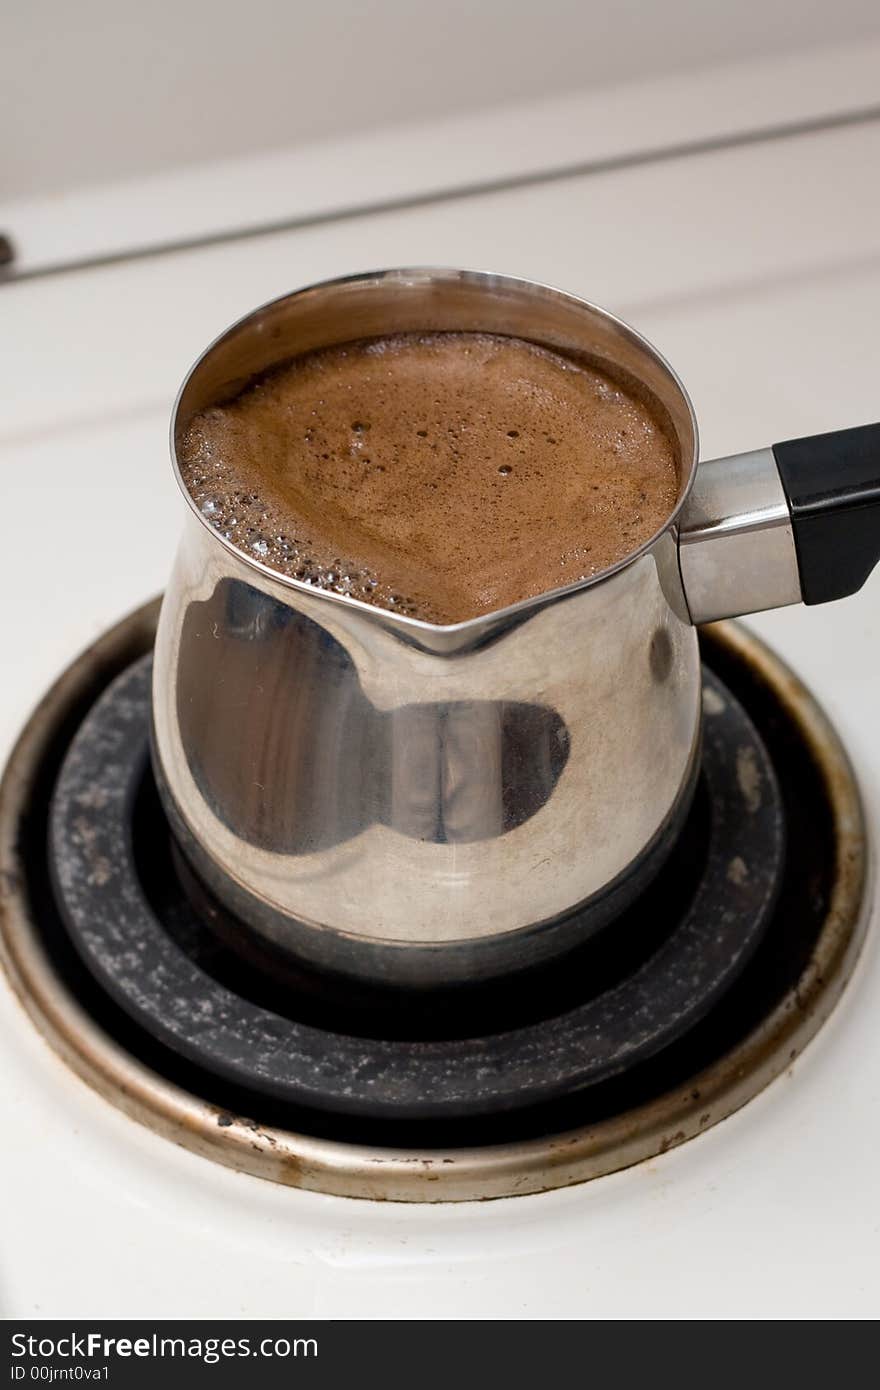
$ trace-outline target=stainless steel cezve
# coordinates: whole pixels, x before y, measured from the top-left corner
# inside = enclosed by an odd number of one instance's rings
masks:
[[[185,381],[173,413],[172,448],[196,411],[236,394],[253,375],[308,349],[377,334],[416,330],[477,330],[517,335],[548,346],[586,353],[597,365],[641,384],[678,446],[679,502],[662,530],[623,563],[593,578],[456,625],[436,627],[280,576],[218,535],[192,504],[163,606],[154,660],[154,761],[162,796],[183,849],[217,898],[264,941],[312,965],[374,980],[415,985],[452,983],[515,969],[559,952],[615,914],[658,868],[687,809],[697,773],[700,735],[700,664],[695,623],[800,601],[801,585],[792,516],[772,449],[699,465],[694,409],[673,370],[641,336],[606,312],[553,288],[490,274],[416,269],[361,275],[305,289],[263,307],[231,328],[200,358]]]

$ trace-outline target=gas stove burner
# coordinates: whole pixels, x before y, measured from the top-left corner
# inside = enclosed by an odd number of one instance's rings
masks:
[[[598,1176],[678,1144],[731,1113],[787,1066],[830,1013],[854,965],[867,921],[867,853],[859,797],[845,753],[815,703],[782,664],[740,628],[726,623],[703,631],[705,740],[698,797],[670,861],[641,900],[596,937],[556,964],[483,986],[408,996],[303,972],[278,978],[270,959],[239,955],[242,932],[200,888],[175,851],[152,784],[147,753],[150,651],[157,612],[154,605],[124,620],[65,673],[34,715],[11,758],[0,794],[0,938],[12,982],[41,1032],[87,1081],[138,1120],[216,1160],[272,1179],[337,1194],[411,1200],[459,1200],[537,1191]]]
[[[308,974],[279,988],[217,942],[211,906],[200,918],[183,893],[148,762],[152,659],[147,655],[116,678],[86,717],[61,768],[50,812],[49,864],[60,914],[88,970],[129,1017],[172,1052],[260,1098],[348,1118],[348,1132],[358,1134],[357,1119],[436,1122],[438,1139],[445,1138],[445,1126],[555,1102],[644,1061],[691,1028],[729,988],[759,942],[780,886],[783,867],[783,824],[779,788],[764,746],[743,709],[717,677],[706,671],[703,785],[672,860],[637,905],[553,966],[525,971],[520,978],[471,989],[369,991],[339,981],[335,991]],[[516,1129],[529,1133],[540,1120],[522,1114]],[[225,923],[230,944],[240,938],[244,928]]]

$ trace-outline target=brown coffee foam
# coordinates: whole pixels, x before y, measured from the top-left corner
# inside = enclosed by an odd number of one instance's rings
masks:
[[[203,411],[190,422],[179,447],[182,479],[208,521],[244,551],[285,574],[436,623],[457,622],[599,573],[626,557],[661,528],[675,506],[679,483],[673,445],[645,401],[594,367],[516,338],[470,333],[431,333],[372,339],[307,353],[255,382],[231,402]]]

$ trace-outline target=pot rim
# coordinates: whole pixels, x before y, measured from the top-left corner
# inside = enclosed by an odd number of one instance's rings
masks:
[[[449,634],[464,638],[523,617],[573,593],[604,584],[651,551],[662,536],[675,527],[693,487],[699,460],[698,427],[693,403],[677,372],[647,338],[618,316],[591,301],[543,282],[478,270],[428,266],[362,271],[316,282],[277,296],[240,317],[213,339],[187,372],[175,398],[170,421],[170,450],[175,480],[190,510],[213,539],[246,568],[283,589],[336,603],[384,626],[416,634]],[[406,287],[457,283],[499,288],[567,305],[604,321],[641,353],[651,358],[678,396],[690,428],[692,443],[689,462],[685,453],[685,441],[678,437],[682,478],[677,503],[662,525],[639,547],[599,573],[526,598],[513,604],[454,623],[440,624],[409,616],[285,575],[239,547],[214,528],[201,511],[184,483],[179,464],[176,442],[181,407],[193,382],[218,349],[252,323],[255,327],[263,316],[286,302],[349,285],[385,282]]]

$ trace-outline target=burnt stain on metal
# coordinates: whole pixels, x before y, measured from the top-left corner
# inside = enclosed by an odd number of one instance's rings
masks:
[[[762,800],[762,781],[761,770],[756,759],[754,749],[748,746],[743,746],[738,750],[736,759],[737,779],[747,809],[750,814],[755,814],[760,808]]]
[[[747,881],[749,874],[749,868],[740,855],[736,855],[730,862],[727,869],[727,876],[729,881],[738,886],[743,886]]]
[[[725,703],[723,698],[719,691],[709,688],[704,688],[702,694],[702,704],[704,716],[711,717],[723,714],[725,707]]]
[[[666,1153],[670,1149],[678,1146],[685,1142],[689,1136],[684,1130],[680,1130],[671,1136],[665,1136],[660,1142],[658,1150],[658,1154]]]

